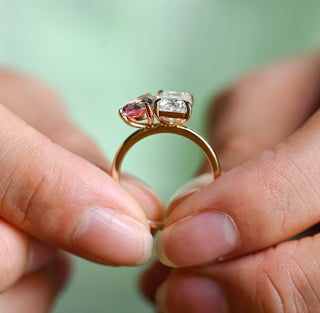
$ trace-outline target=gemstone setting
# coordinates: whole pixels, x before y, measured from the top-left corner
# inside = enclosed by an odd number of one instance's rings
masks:
[[[191,108],[193,101],[192,95],[188,93],[183,92],[169,91],[158,91],[155,102],[155,115],[158,120],[163,124],[167,126],[176,126],[185,122],[190,118],[191,112]]]
[[[191,93],[171,91],[159,91],[155,97],[149,93],[140,96],[130,101],[119,110],[119,114],[122,120],[127,124],[134,127],[143,128],[149,128],[156,127],[160,125],[165,126],[174,127],[184,123],[190,118],[191,114],[193,99]],[[157,124],[154,119],[155,117],[159,122]]]

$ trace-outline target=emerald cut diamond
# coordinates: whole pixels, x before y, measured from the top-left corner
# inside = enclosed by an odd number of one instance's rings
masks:
[[[155,114],[156,118],[162,123],[168,126],[175,126],[181,124],[185,122],[189,119],[191,112],[191,108],[193,100],[192,95],[188,93],[184,92],[168,91],[158,91],[155,102],[156,103]]]
[[[187,102],[191,104],[192,104],[192,96],[189,94],[184,92],[166,91],[161,91],[157,96],[158,101],[157,104],[159,111],[164,112],[183,113],[187,113]]]

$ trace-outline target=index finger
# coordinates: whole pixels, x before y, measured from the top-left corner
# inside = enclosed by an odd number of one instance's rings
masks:
[[[0,213],[1,217],[21,229],[45,242],[54,245],[95,261],[103,263],[132,264],[142,263],[151,257],[152,249],[152,237],[149,231],[145,214],[137,202],[118,184],[108,175],[87,161],[54,144],[49,140],[0,106],[0,144],[2,148],[0,159]]]
[[[209,121],[210,143],[217,154],[223,171],[227,171],[258,156],[263,151],[272,147],[297,130],[319,105],[318,101],[320,76],[320,55],[309,55],[289,60],[285,62],[266,67],[246,76],[214,101]],[[212,181],[211,175],[201,175],[178,190],[169,204],[167,213],[173,212],[174,208],[191,194],[203,188]],[[207,162],[200,172],[210,171]]]
[[[0,141],[2,146],[0,166],[1,175],[0,182],[0,215],[12,224],[45,242],[68,250],[84,257],[103,263],[127,264],[126,265],[142,263],[150,257],[152,250],[152,241],[142,208],[130,195],[107,175],[88,162],[56,145],[12,114],[0,105],[1,115]],[[23,78],[16,80],[12,74],[7,80],[1,75],[2,83],[7,82],[0,96],[8,105],[14,111],[36,127],[66,147],[80,154],[87,150],[95,160],[100,158],[99,154],[78,131],[72,131],[67,119],[59,108],[60,103],[50,97],[51,93],[45,92],[39,116],[34,108],[35,103],[42,103],[37,92],[38,84]],[[56,132],[62,128],[65,130],[63,140]],[[35,114],[28,115],[28,105]],[[54,109],[45,103],[56,104]],[[71,138],[81,140],[65,140],[66,137]],[[21,84],[28,88],[21,88]],[[52,113],[46,116],[46,112]],[[47,124],[45,118],[49,119]]]
[[[249,75],[242,79],[220,97],[213,105],[213,110],[210,116],[210,138],[211,144],[218,155],[221,163],[222,169],[226,171],[247,161],[258,155],[263,151],[272,147],[297,130],[316,109],[319,105],[318,100],[320,75],[319,71],[320,63],[320,56],[316,54],[292,59],[284,62],[268,66]]]
[[[11,71],[3,68],[0,72],[0,83],[1,87],[0,94],[0,99],[9,110],[57,144],[91,162],[108,173],[109,164],[102,152],[92,138],[78,128],[70,119],[67,113],[65,106],[59,96],[42,82],[40,82],[35,78],[28,77],[22,74]],[[150,220],[162,220],[163,208],[163,203],[154,192],[139,180],[129,176],[125,176],[123,180],[123,186],[135,199],[143,209],[145,213]]]

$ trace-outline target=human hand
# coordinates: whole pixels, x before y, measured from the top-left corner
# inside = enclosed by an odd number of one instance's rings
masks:
[[[146,187],[132,177],[123,178],[124,189],[100,168],[107,169],[107,163],[96,145],[88,136],[81,132],[69,121],[58,98],[44,86],[36,81],[5,70],[0,70],[0,79],[0,130],[0,288],[0,311],[8,313],[25,312],[43,313],[48,311],[57,292],[67,279],[69,265],[67,260],[56,248],[60,248],[99,263],[121,265],[134,265],[146,262],[151,255],[153,239],[149,231],[146,214],[150,219],[159,219],[161,214],[161,204],[156,196]]]
[[[143,280],[143,288],[156,291],[156,301],[162,312],[170,313],[217,312],[243,313],[256,312],[320,312],[320,284],[319,266],[320,252],[320,235],[316,234],[299,239],[286,241],[319,223],[320,157],[320,119],[319,104],[320,62],[319,55],[295,60],[267,68],[244,79],[217,101],[211,124],[211,136],[212,144],[220,159],[225,174],[212,183],[209,175],[200,177],[176,196],[169,206],[169,214],[165,228],[158,238],[157,251],[161,262],[175,269],[170,270],[158,264],[154,276],[155,267],[146,273]],[[155,296],[149,293],[150,298]]]

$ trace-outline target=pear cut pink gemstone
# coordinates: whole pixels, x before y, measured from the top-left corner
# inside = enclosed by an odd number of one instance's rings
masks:
[[[147,114],[146,104],[150,104],[149,105],[153,110],[154,102],[155,98],[150,94],[146,94],[132,100],[125,105],[122,109],[122,113],[128,117],[132,118],[136,118],[141,117]]]

